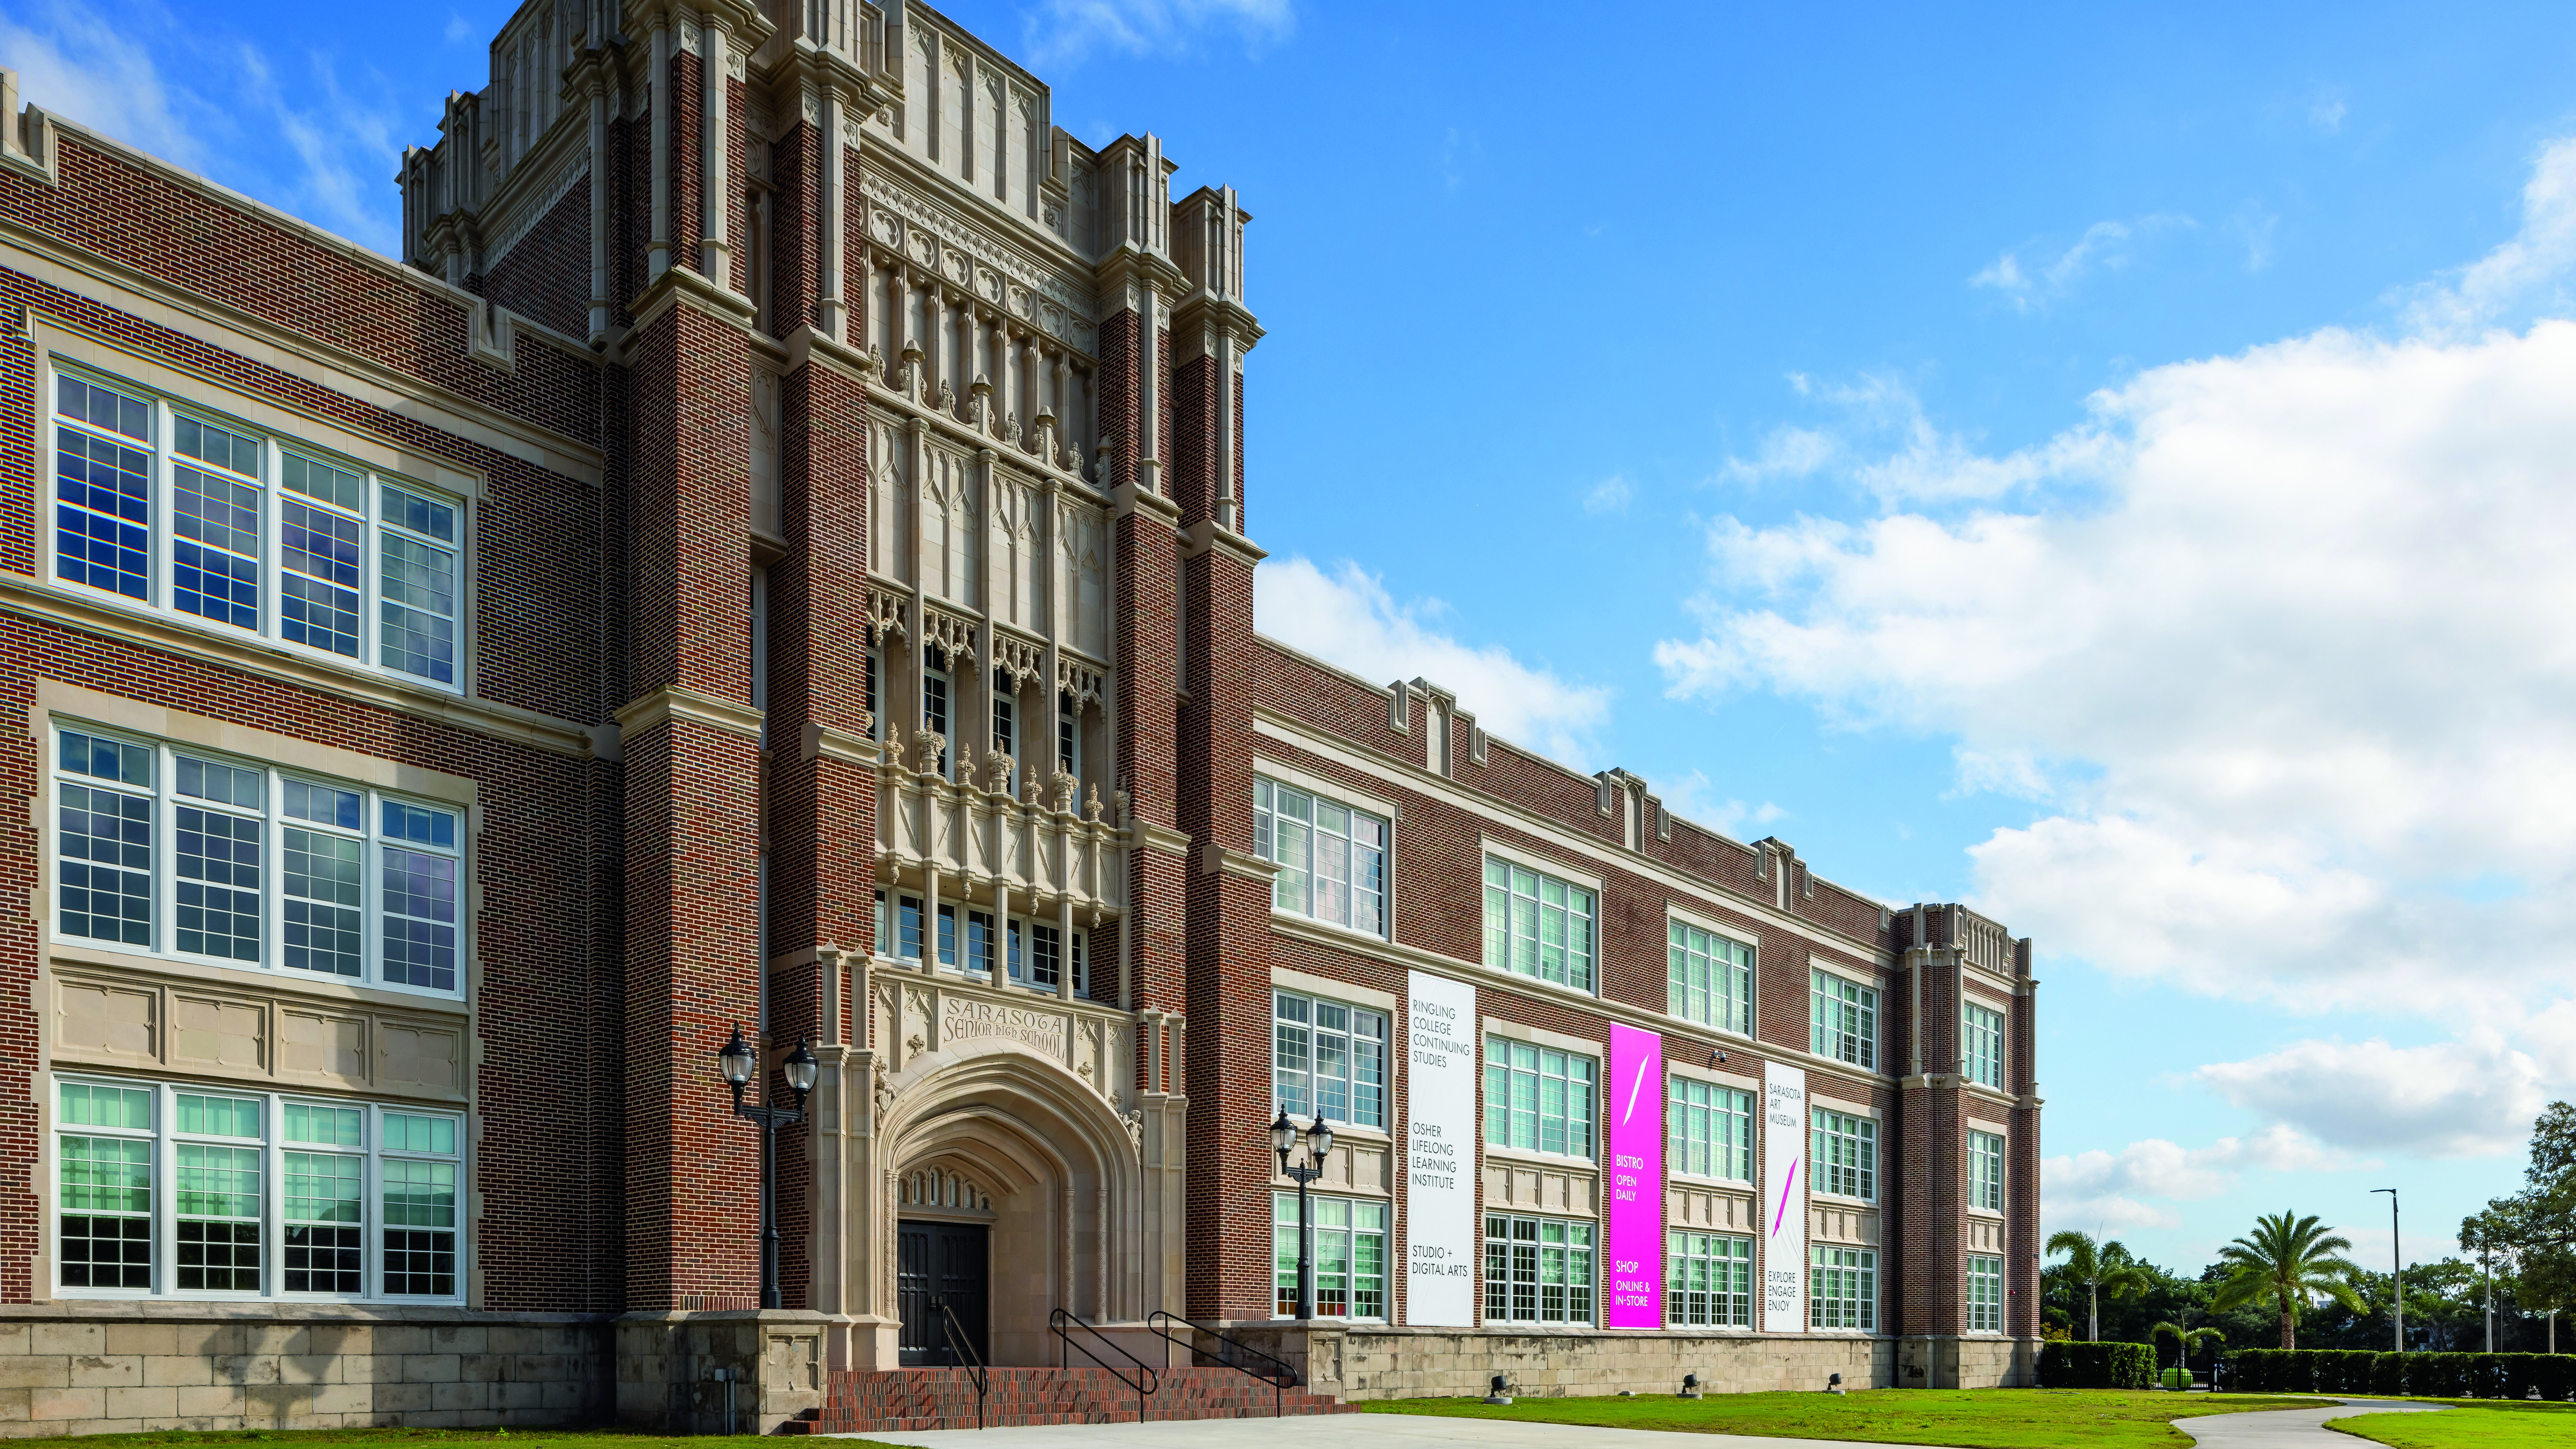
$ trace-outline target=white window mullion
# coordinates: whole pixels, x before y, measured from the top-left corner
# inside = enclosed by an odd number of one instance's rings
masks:
[[[263,446],[262,528],[260,572],[261,608],[259,633],[272,643],[282,642],[283,614],[283,525],[281,500],[284,489],[284,452],[277,440],[269,439]]]
[[[364,936],[361,980],[368,985],[383,985],[382,872],[380,834],[382,800],[374,791],[366,791],[362,797],[361,893]]]
[[[262,1177],[263,1181],[261,1294],[273,1300],[283,1294],[283,1259],[285,1251],[283,1150],[284,1138],[283,1100],[275,1093],[263,1095]]]
[[[176,912],[177,878],[177,823],[175,803],[176,754],[167,744],[154,744],[152,868],[155,894],[152,948],[156,953],[175,954],[177,945]]]
[[[360,511],[364,520],[360,533],[361,560],[360,567],[361,614],[359,624],[359,661],[382,668],[380,653],[381,633],[379,623],[382,556],[382,478],[371,472],[364,475],[364,493]]]
[[[175,1090],[166,1084],[156,1084],[155,1093],[153,1173],[154,1243],[153,1293],[166,1296],[176,1292],[176,1198],[177,1188],[175,1136],[176,1118]]]
[[[146,602],[154,608],[172,609],[171,586],[175,561],[175,530],[171,521],[175,443],[175,413],[166,399],[153,399],[154,424],[152,500],[149,519],[152,542],[152,578],[147,588]]]

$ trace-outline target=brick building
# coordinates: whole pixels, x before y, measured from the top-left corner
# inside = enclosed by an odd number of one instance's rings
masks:
[[[0,711],[0,787],[28,805],[0,834],[0,875],[29,905],[0,926],[0,1420],[8,1429],[586,1419],[716,1428],[730,1403],[772,1425],[877,1372],[945,1358],[935,1295],[995,1365],[1053,1363],[1058,1308],[1136,1344],[1160,1310],[1266,1344],[1329,1394],[1642,1389],[2021,1382],[2036,1329],[2038,1123],[2028,943],[1955,904],[1890,909],[1824,881],[1783,841],[1736,842],[1677,817],[1632,773],[1582,775],[1488,734],[1435,682],[1365,682],[1257,634],[1242,420],[1245,210],[1218,186],[1175,199],[1153,136],[1092,148],[1051,125],[1045,85],[923,5],[528,0],[493,42],[490,85],[449,97],[438,143],[406,156],[399,265],[0,93]],[[758,1308],[758,1133],[732,1115],[712,1054],[739,1020],[777,1061],[801,1039],[821,1061],[806,1123],[781,1136],[782,1310]],[[1279,1111],[1337,1129],[1315,1190],[1314,1325],[1293,1322],[1297,1198],[1268,1140]]]

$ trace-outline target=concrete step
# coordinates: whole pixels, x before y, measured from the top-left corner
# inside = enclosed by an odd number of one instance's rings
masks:
[[[826,1406],[811,1418],[781,1426],[785,1433],[864,1433],[976,1427],[977,1409],[974,1381],[959,1368],[841,1371],[830,1376]],[[1107,1368],[997,1368],[989,1370],[982,1418],[987,1427],[1138,1422],[1139,1397],[1134,1386]],[[1157,1370],[1157,1390],[1143,1401],[1142,1419],[1157,1421],[1343,1413],[1353,1409],[1336,1399],[1294,1387],[1275,1392],[1269,1383],[1225,1367],[1196,1366]]]

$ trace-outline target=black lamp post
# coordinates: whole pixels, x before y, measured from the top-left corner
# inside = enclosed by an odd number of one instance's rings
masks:
[[[758,1123],[762,1131],[760,1202],[761,1305],[765,1309],[783,1308],[779,1284],[778,1237],[775,1219],[775,1134],[778,1127],[803,1121],[802,1105],[816,1082],[819,1064],[801,1037],[794,1051],[782,1062],[782,1074],[795,1096],[796,1106],[745,1105],[745,1089],[756,1073],[757,1051],[743,1036],[737,1022],[729,1042],[717,1053],[724,1078],[732,1091],[735,1115]]]
[[[1296,1322],[1307,1323],[1313,1319],[1312,1264],[1313,1227],[1308,1186],[1323,1174],[1323,1166],[1332,1146],[1333,1134],[1328,1122],[1319,1115],[1304,1134],[1307,1156],[1303,1165],[1290,1165],[1289,1154],[1299,1135],[1284,1108],[1271,1129],[1272,1144],[1279,1158],[1282,1173],[1297,1183],[1299,1196],[1299,1254],[1297,1272]]]

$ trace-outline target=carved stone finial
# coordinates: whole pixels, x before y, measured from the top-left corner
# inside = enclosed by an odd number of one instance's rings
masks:
[[[1059,814],[1070,814],[1075,810],[1081,787],[1080,778],[1069,772],[1059,770],[1050,779],[1051,794],[1050,807]]]
[[[1096,784],[1090,787],[1084,810],[1084,816],[1087,821],[1096,823],[1101,820],[1103,807]]]
[[[926,720],[913,739],[914,768],[921,773],[939,773],[947,742]]]
[[[986,788],[992,793],[1008,796],[1010,776],[1015,766],[1013,758],[1006,752],[996,749],[984,758],[983,767],[986,778]]]
[[[960,742],[956,747],[954,777],[962,784],[972,785],[974,781],[975,759],[970,746]]]

